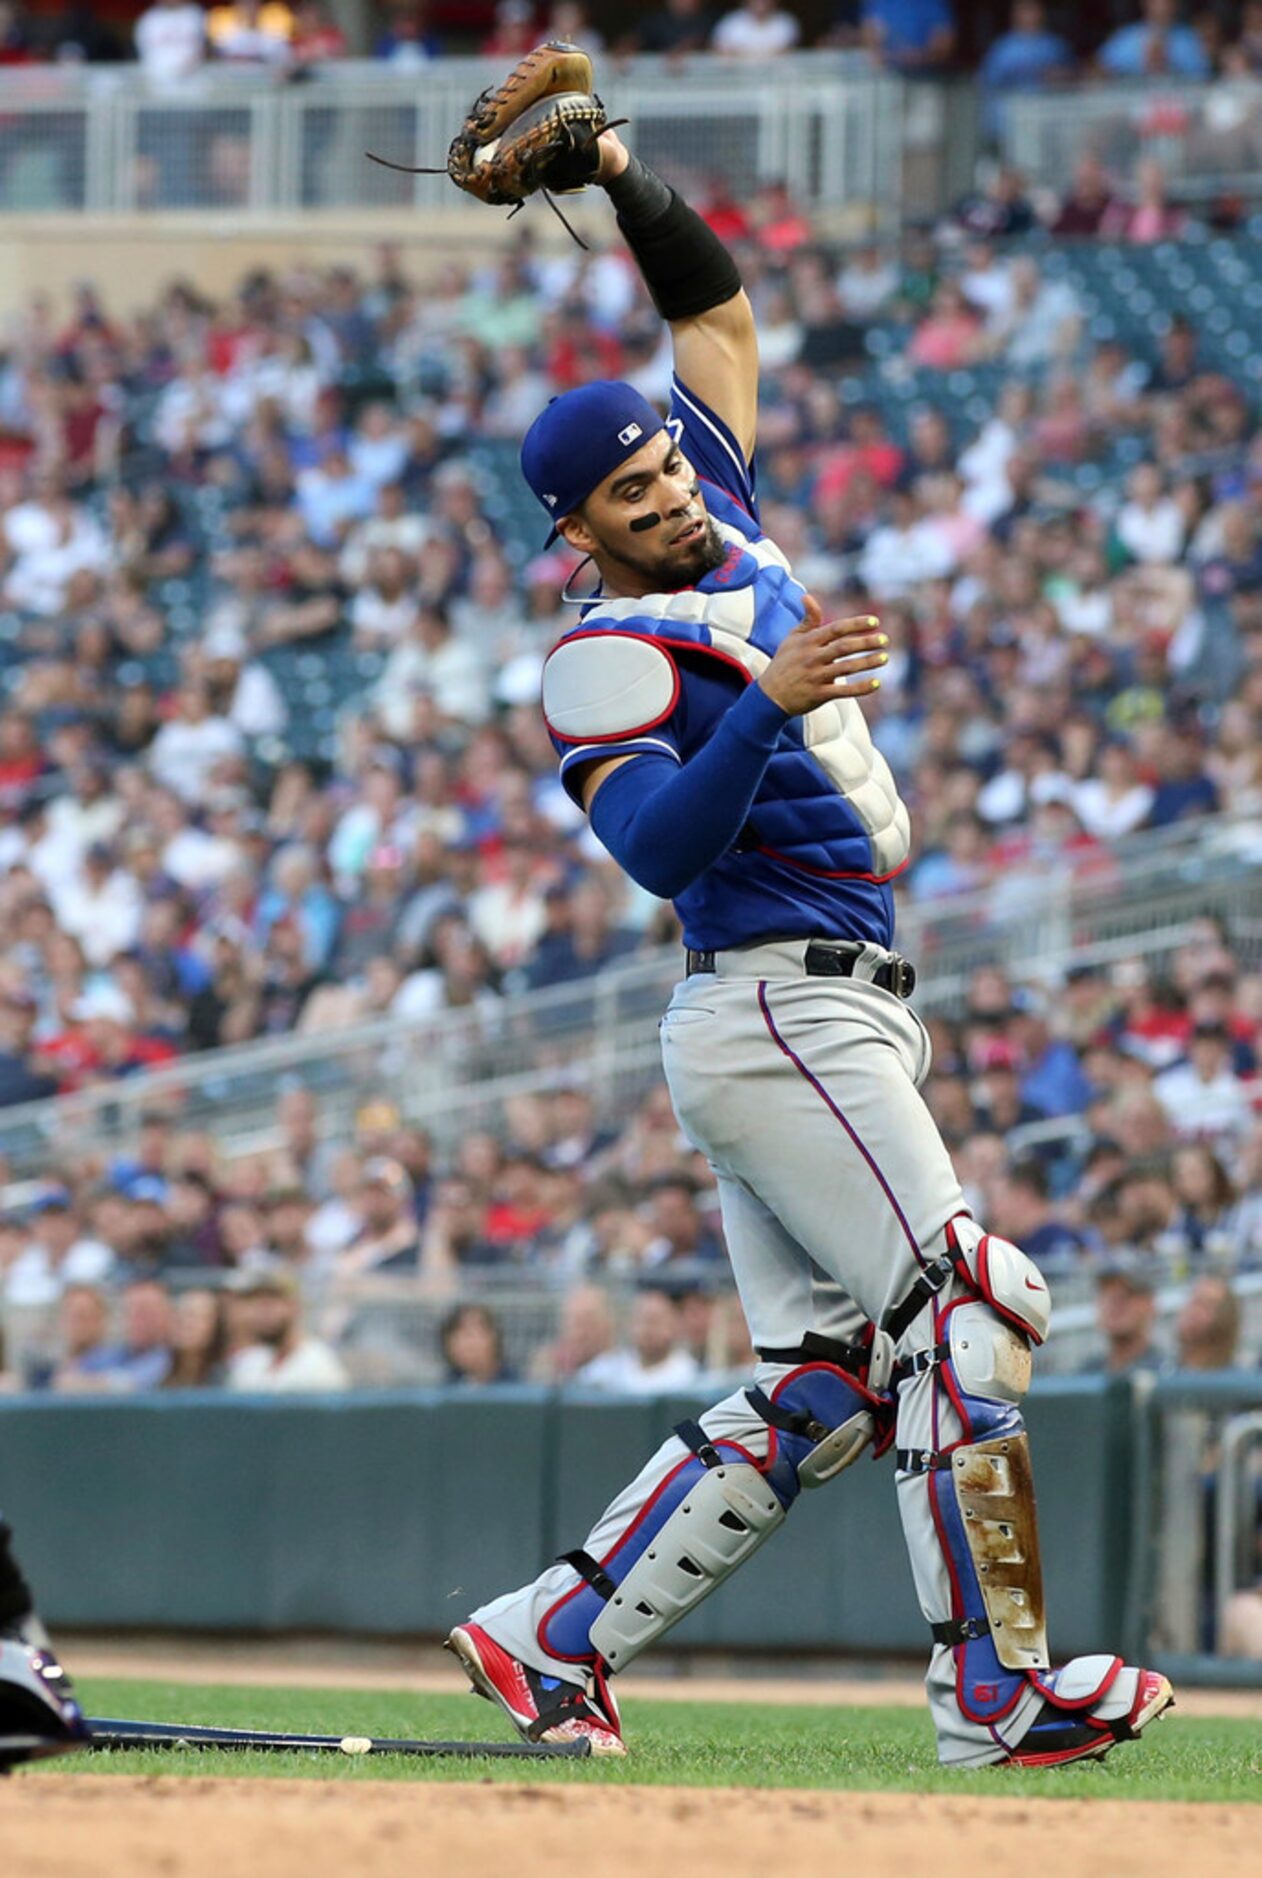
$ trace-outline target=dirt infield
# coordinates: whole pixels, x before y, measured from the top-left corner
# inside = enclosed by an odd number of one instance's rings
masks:
[[[438,1878],[553,1878],[581,1848],[604,1877],[762,1878],[770,1870],[834,1869],[841,1852],[849,1869],[921,1870],[931,1847],[934,1878],[974,1878],[978,1870],[1007,1870],[1017,1844],[1028,1877],[1105,1868],[1112,1878],[1169,1878],[1202,1868],[1218,1878],[1262,1878],[1262,1810],[1254,1806],[826,1791],[451,1783],[131,1776],[54,1770],[0,1784],[0,1870],[5,1878],[131,1878],[400,1878],[417,1872]],[[62,1639],[66,1658],[83,1675],[258,1686],[454,1689],[460,1678],[434,1647],[419,1645],[345,1645],[312,1639],[278,1642]],[[626,1678],[641,1697],[772,1703],[920,1705],[924,1693],[915,1679],[820,1676],[768,1679],[683,1674]],[[1262,1692],[1180,1693],[1181,1712],[1262,1718]]]
[[[0,1842],[6,1878],[102,1878],[102,1874],[153,1874],[161,1878],[388,1878],[423,1872],[441,1878],[555,1878],[581,1847],[604,1878],[657,1871],[665,1878],[740,1878],[777,1870],[835,1870],[840,1852],[848,1870],[919,1871],[931,1845],[934,1878],[974,1878],[978,1870],[1008,1870],[1018,1845],[1028,1874],[1106,1870],[1115,1878],[1148,1878],[1199,1869],[1221,1878],[1258,1878],[1261,1859],[1257,1808],[1126,1803],[678,1788],[568,1789],[558,1787],[359,1783],[351,1787],[304,1782],[142,1778],[77,1774],[13,1781],[0,1799]]]

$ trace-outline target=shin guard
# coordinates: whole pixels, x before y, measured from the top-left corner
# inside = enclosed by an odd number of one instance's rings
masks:
[[[811,1356],[826,1346],[833,1359],[760,1365],[757,1386],[728,1398],[693,1423],[685,1422],[622,1497],[615,1501],[582,1548],[567,1554],[536,1585],[484,1609],[477,1619],[521,1659],[559,1672],[563,1665],[622,1668],[703,1600],[779,1527],[801,1489],[822,1485],[854,1462],[869,1443],[882,1453],[892,1438],[891,1343],[882,1333],[871,1331],[860,1346],[812,1343]],[[533,1634],[524,1635],[522,1618],[534,1612]]]

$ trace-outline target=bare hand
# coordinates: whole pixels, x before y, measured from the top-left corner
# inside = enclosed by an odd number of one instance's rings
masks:
[[[873,615],[823,622],[821,606],[813,596],[807,594],[803,620],[782,642],[758,684],[784,712],[795,717],[833,699],[862,698],[879,689],[880,676],[861,676],[877,672],[888,662],[888,639]]]

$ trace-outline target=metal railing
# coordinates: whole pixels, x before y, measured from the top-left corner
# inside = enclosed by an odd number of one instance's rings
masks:
[[[400,176],[365,160],[370,149],[396,162],[442,170],[451,137],[478,91],[504,75],[495,61],[449,57],[413,72],[368,61],[346,61],[315,68],[295,84],[264,71],[210,65],[177,87],[155,88],[136,67],[26,67],[0,71],[0,211],[194,209],[258,213],[323,208],[454,208],[463,201],[444,176]],[[900,201],[906,88],[901,81],[826,55],[810,55],[753,70],[706,58],[678,63],[639,57],[610,72],[607,90],[630,121],[625,135],[648,161],[694,186],[720,173],[743,202],[768,178],[785,179],[798,200],[813,206],[856,204],[893,211]]]
[[[1131,177],[1138,162],[1151,157],[1160,163],[1171,193],[1184,200],[1210,199],[1226,187],[1249,195],[1262,191],[1262,82],[1215,79],[1211,84],[1182,80],[1102,84],[1011,97],[1003,107],[1001,140],[1005,158],[1027,176],[1052,189],[1063,189],[1084,152],[1096,154],[1116,177]]]
[[[1249,1477],[1250,1457],[1256,1453],[1255,1429],[1262,1424],[1262,1373],[1244,1368],[1210,1373],[1179,1372],[1148,1383],[1141,1395],[1137,1460],[1133,1475],[1135,1544],[1142,1549],[1133,1577],[1135,1602],[1127,1623],[1129,1645],[1154,1651],[1158,1666],[1185,1680],[1262,1682],[1262,1664],[1224,1662],[1218,1655],[1223,1595],[1248,1577],[1242,1570],[1246,1540],[1257,1533],[1257,1479]]]
[[[344,1029],[252,1043],[181,1060],[168,1068],[60,1098],[0,1110],[0,1148],[17,1178],[40,1175],[50,1164],[94,1152],[118,1152],[134,1135],[142,1109],[165,1108],[185,1127],[209,1130],[230,1156],[274,1146],[274,1104],[287,1082],[301,1082],[317,1097],[326,1134],[349,1138],[355,1109],[369,1097],[389,1099],[407,1121],[429,1128],[443,1149],[472,1129],[498,1126],[506,1098],[581,1081],[603,1115],[623,1114],[661,1076],[655,1022],[680,971],[678,954],[670,947],[588,979],[407,1022],[391,1017]],[[998,962],[1023,983],[1054,982],[1067,963],[1104,963],[1138,953],[1158,963],[1198,934],[1207,915],[1225,922],[1237,955],[1247,966],[1262,964],[1262,831],[1252,819],[1223,816],[1130,838],[1110,849],[1101,872],[1077,878],[1044,857],[1025,874],[1008,871],[996,889],[900,911],[899,944],[921,969],[916,1005],[925,1014],[959,1012],[975,967]]]

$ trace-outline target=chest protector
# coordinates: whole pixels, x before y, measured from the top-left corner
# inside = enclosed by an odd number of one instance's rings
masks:
[[[778,547],[757,534],[736,505],[707,488],[707,500],[728,550],[725,562],[691,589],[636,599],[596,600],[578,627],[557,644],[544,667],[543,714],[557,739],[586,747],[647,737],[675,711],[681,694],[680,663],[711,659],[745,684],[759,679],[783,640],[803,619],[805,593]],[[754,803],[751,825],[757,851],[823,877],[886,880],[906,866],[910,848],[909,818],[883,755],[875,748],[858,701],[838,698],[786,723]],[[685,760],[714,727],[690,728],[685,714],[679,739]]]

